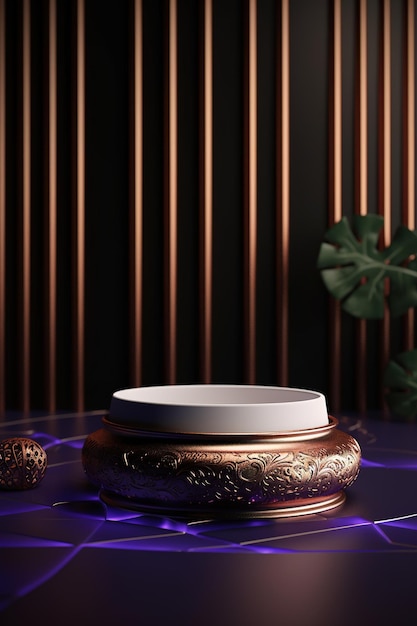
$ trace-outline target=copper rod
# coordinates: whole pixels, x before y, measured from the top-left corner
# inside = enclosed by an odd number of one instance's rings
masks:
[[[383,32],[382,71],[383,75],[382,80],[382,168],[382,187],[381,212],[384,218],[383,239],[383,246],[389,245],[391,238],[391,38],[390,31],[391,27],[390,20],[390,0],[384,0],[383,5]]]
[[[202,348],[201,369],[203,382],[208,384],[211,380],[212,358],[211,346],[212,342],[212,261],[213,219],[213,11],[212,0],[204,0],[203,50],[202,121],[203,126],[202,139],[202,157],[203,165],[202,169],[201,194],[202,262],[202,284],[200,310],[201,314],[201,334]]]
[[[342,68],[341,13],[341,0],[334,0],[333,44],[333,93],[332,110],[333,126],[331,134],[333,144],[332,148],[333,158],[332,168],[333,186],[333,193],[331,199],[331,219],[332,223],[340,221],[342,217]]]
[[[6,406],[5,389],[6,391],[5,370],[6,357],[5,352],[6,330],[6,317],[5,313],[6,301],[6,69],[5,65],[6,47],[5,10],[5,0],[0,0],[0,414],[4,413]]]
[[[57,63],[56,0],[49,0],[48,28],[49,34],[48,67],[48,111],[49,115],[48,124],[48,248],[47,288],[48,308],[47,321],[48,326],[47,333],[47,401],[49,411],[54,412],[56,408],[56,313],[57,291]]]
[[[178,151],[177,142],[177,88],[177,0],[168,0],[168,43],[166,115],[167,113],[166,164],[165,200],[166,210],[166,251],[166,309],[167,313],[166,324],[167,329],[166,338],[166,376],[168,384],[174,384],[176,380],[176,340],[177,318],[177,203],[178,199],[177,178],[178,171],[177,156]]]
[[[415,230],[415,15],[414,0],[407,0],[407,7],[406,66],[406,127],[407,131],[405,135],[406,143],[406,169],[407,173],[406,180],[406,198],[404,215],[407,225],[411,230]]]
[[[245,357],[245,379],[248,384],[254,384],[256,376],[256,292],[257,218],[257,23],[256,0],[248,0],[246,55],[247,60],[246,69],[245,117],[244,166],[245,242],[245,275],[244,279],[245,295],[245,340],[246,344]]]
[[[23,0],[22,31],[22,156],[22,286],[21,290],[22,304],[22,321],[21,338],[22,342],[21,365],[21,381],[22,407],[24,414],[30,410],[30,361],[31,357],[30,342],[30,326],[31,304],[30,298],[31,282],[30,257],[31,253],[31,113],[30,109],[31,101],[31,76],[30,49],[31,43],[30,20],[30,0]]]
[[[142,0],[134,0],[134,41],[133,45],[134,83],[133,123],[134,127],[134,152],[133,156],[134,162],[133,170],[134,174],[133,215],[133,280],[134,284],[133,307],[133,384],[140,387],[142,378],[142,289],[143,267],[143,13]]]
[[[360,0],[359,11],[359,47],[357,81],[357,116],[355,146],[356,157],[355,206],[355,214],[366,215],[368,211],[368,108],[367,85],[367,65],[368,61],[367,48],[367,0]],[[356,401],[358,410],[362,412],[366,411],[367,397],[366,391],[367,385],[367,321],[360,318],[356,323]]]
[[[367,355],[367,321],[364,319],[358,319],[356,325],[356,340],[357,344],[356,359],[356,402],[357,408],[360,412],[364,412],[367,407],[367,395],[366,391],[367,375],[367,369],[366,365]]]
[[[330,177],[329,220],[330,226],[341,220],[342,216],[342,44],[341,21],[341,0],[334,0],[333,9],[333,42],[331,76],[330,104],[331,109],[329,134],[330,138]],[[334,412],[340,411],[341,397],[341,310],[340,303],[330,299],[330,324],[329,328],[330,340],[330,400]]]
[[[381,244],[384,248],[389,245],[391,238],[391,45],[390,0],[383,0],[382,30],[382,46],[380,62],[381,66],[380,103],[380,152],[379,175],[379,212],[384,218],[384,224]],[[389,311],[386,306],[381,326],[380,348],[381,354],[381,375],[389,358],[390,346],[390,318]],[[383,389],[381,395],[381,406],[384,406]],[[386,296],[389,288],[386,282],[385,287]]]
[[[415,230],[415,13],[414,0],[407,0],[406,12],[405,65],[405,94],[404,103],[405,107],[403,140],[404,144],[404,178],[403,201],[403,221],[411,230]],[[409,308],[404,318],[404,350],[414,350],[415,331],[414,333],[415,313],[414,308]]]
[[[250,187],[249,196],[249,293],[249,333],[250,338],[249,353],[248,382],[254,385],[256,374],[256,284],[257,254],[257,23],[256,0],[250,0],[249,45],[249,167],[249,183]]]
[[[76,41],[76,181],[76,199],[75,260],[76,264],[75,271],[75,368],[74,376],[75,388],[75,403],[77,411],[83,411],[84,407],[84,350],[85,330],[84,326],[85,296],[85,169],[85,11],[84,0],[77,0]]]
[[[359,138],[358,136],[359,152],[359,178],[358,182],[359,198],[356,210],[361,215],[366,215],[368,210],[368,120],[367,73],[367,0],[360,0],[359,31],[359,70],[358,74],[359,88]]]
[[[289,321],[289,300],[288,296],[289,278],[289,249],[290,227],[290,39],[289,0],[281,0],[281,24],[279,57],[277,61],[279,69],[279,77],[278,86],[279,100],[277,126],[277,162],[278,166],[277,179],[280,183],[277,187],[277,282],[278,286],[277,295],[278,339],[277,354],[278,352],[277,367],[279,384],[284,386],[288,384],[288,360],[289,350],[288,343]]]

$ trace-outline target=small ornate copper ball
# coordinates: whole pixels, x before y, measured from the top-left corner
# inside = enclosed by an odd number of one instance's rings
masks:
[[[30,439],[24,438],[11,438],[0,441],[0,489],[7,490],[25,490],[35,487],[43,479],[47,466],[47,456],[45,450],[36,442]]]

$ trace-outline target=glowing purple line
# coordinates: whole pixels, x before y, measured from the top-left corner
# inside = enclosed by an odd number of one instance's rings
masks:
[[[374,524],[373,526],[380,536],[382,536],[384,540],[388,543],[392,545],[393,543],[389,538],[382,530],[378,525]]]
[[[372,522],[366,520],[362,520],[355,523],[343,525],[339,525],[334,527],[312,530],[299,533],[295,533],[277,536],[245,541],[240,544],[241,546],[251,545],[273,541],[298,537],[313,535],[352,528],[372,525]]]
[[[63,569],[67,564],[71,562],[76,555],[84,548],[85,542],[78,545],[55,566],[43,575],[39,576],[36,581],[28,584],[17,592],[11,599],[10,604],[28,594],[45,583]],[[105,520],[101,520],[97,527],[88,535],[87,540],[95,534],[99,527],[103,524]]]

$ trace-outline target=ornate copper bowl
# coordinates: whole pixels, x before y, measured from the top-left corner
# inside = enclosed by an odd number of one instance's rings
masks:
[[[322,512],[341,505],[345,498],[345,488],[352,484],[358,475],[360,460],[360,447],[353,437],[337,429],[337,419],[328,416],[326,424],[311,428],[271,433],[180,433],[142,430],[136,425],[114,422],[110,410],[110,419],[104,419],[104,427],[90,435],[85,442],[82,455],[84,469],[90,481],[100,487],[101,498],[108,503],[158,514],[202,518],[215,518],[282,517]]]

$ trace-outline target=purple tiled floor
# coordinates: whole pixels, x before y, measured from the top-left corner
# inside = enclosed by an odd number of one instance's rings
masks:
[[[63,572],[71,572],[72,563],[79,563],[82,556],[99,561],[98,554],[113,553],[183,553],[259,555],[270,554],[291,556],[313,554],[361,554],[384,555],[406,553],[417,562],[417,426],[351,418],[341,418],[340,426],[357,438],[362,447],[363,463],[358,480],[349,490],[345,506],[328,514],[313,515],[292,519],[237,521],[222,522],[210,520],[195,522],[182,521],[110,507],[100,501],[96,489],[85,480],[79,453],[86,435],[100,427],[101,411],[79,415],[73,414],[11,420],[0,423],[0,440],[10,436],[28,436],[41,443],[48,452],[48,470],[43,482],[34,490],[23,492],[0,492],[0,611],[5,610],[6,617],[29,593],[29,599],[40,588]]]

